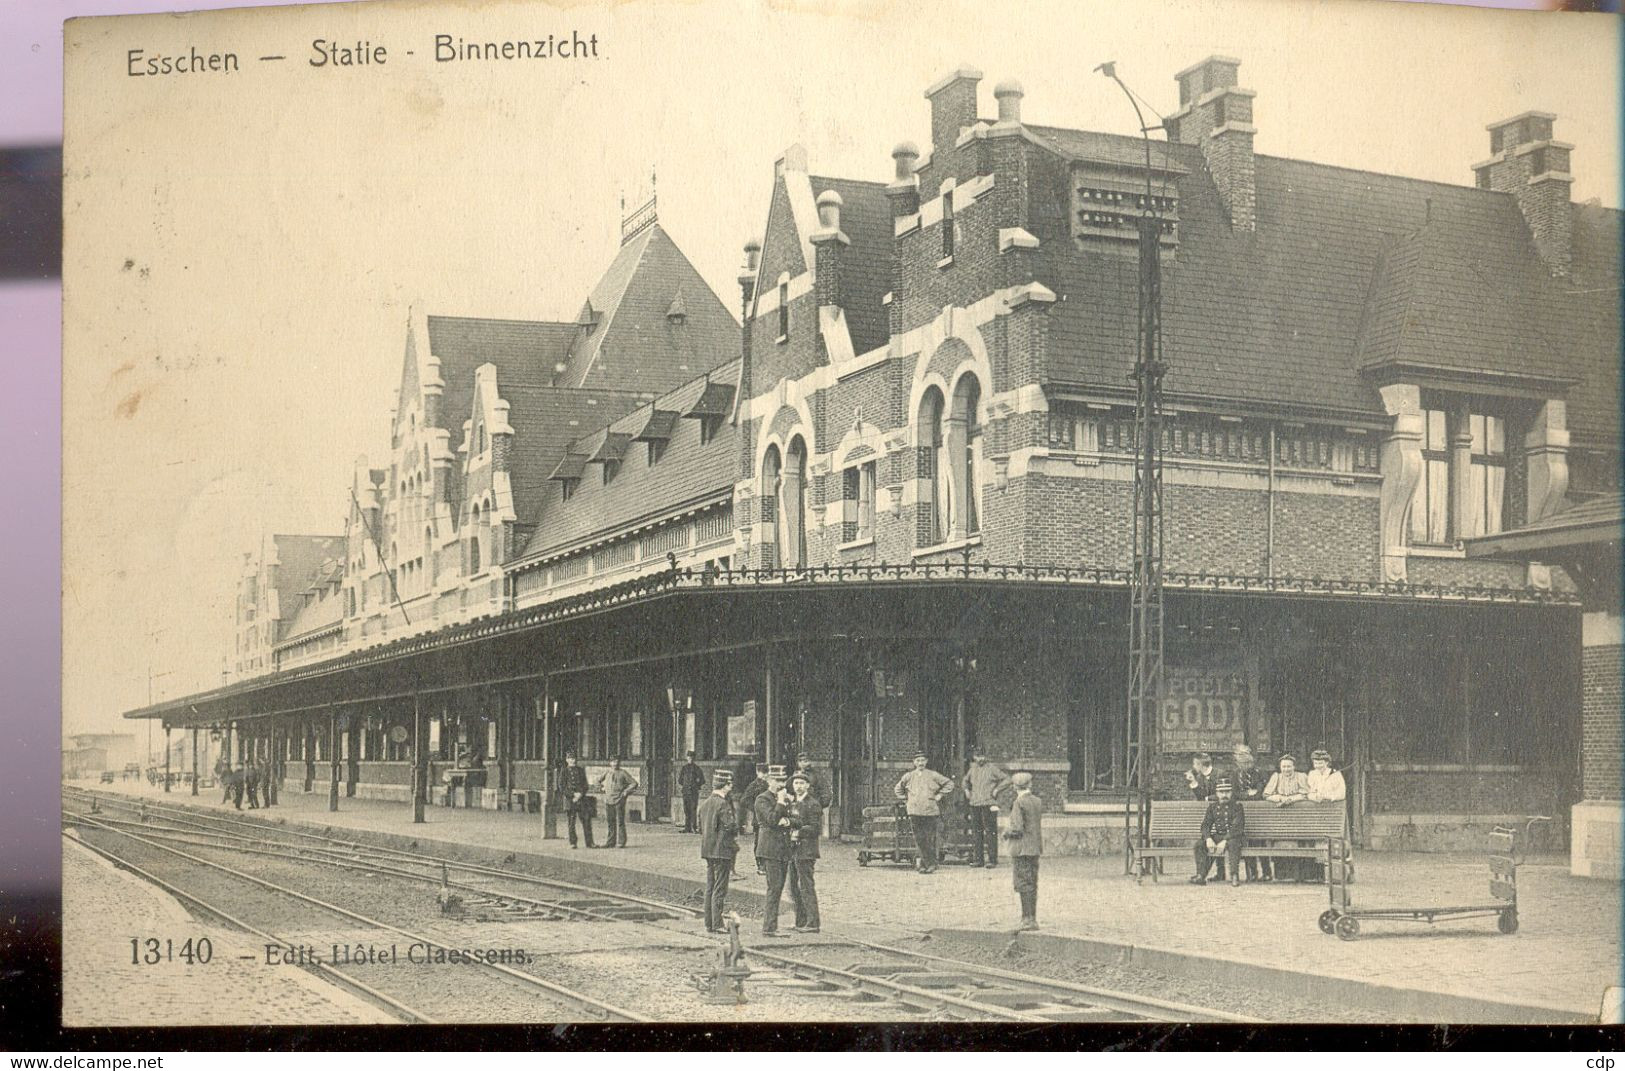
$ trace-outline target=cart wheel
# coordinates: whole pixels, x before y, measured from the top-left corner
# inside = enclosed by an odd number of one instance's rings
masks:
[[[1336,936],[1345,941],[1353,941],[1358,934],[1360,929],[1358,920],[1350,916],[1341,916],[1336,919],[1334,926]]]
[[[858,864],[862,867],[867,867],[869,863],[870,858],[867,852],[858,852]]]
[[[1318,923],[1319,927],[1323,933],[1330,935],[1335,932],[1335,926],[1340,916],[1336,910],[1332,909],[1328,909],[1319,916]]]
[[[1515,907],[1501,910],[1498,920],[1498,930],[1504,934],[1512,934],[1518,932],[1519,924]]]

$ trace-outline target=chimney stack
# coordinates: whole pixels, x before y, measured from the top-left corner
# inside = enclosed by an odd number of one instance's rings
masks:
[[[998,122],[1000,126],[1021,125],[1021,102],[1025,92],[1019,81],[1009,79],[999,83],[994,90],[994,95],[998,105]]]
[[[1473,166],[1479,188],[1513,194],[1526,221],[1539,254],[1555,276],[1568,276],[1572,266],[1572,225],[1570,155],[1574,145],[1552,139],[1555,114],[1532,111],[1486,126],[1491,135],[1491,158]]]
[[[840,218],[843,201],[839,194],[832,190],[826,190],[818,195],[816,202],[820,228],[809,237],[815,248],[815,269],[814,286],[817,307],[835,306],[840,304],[840,259],[850,239],[840,230]]]
[[[752,307],[760,260],[761,242],[753,237],[744,243],[744,261],[737,279],[741,293],[741,365],[735,397],[733,423],[739,424],[742,405],[750,399],[752,390],[751,365]],[[745,470],[748,474],[748,446],[744,446],[740,462],[747,466]]]
[[[1253,139],[1256,129],[1252,124],[1254,91],[1237,87],[1238,58],[1212,56],[1176,74],[1180,96],[1180,110],[1164,122],[1170,141],[1200,145],[1210,173],[1229,212],[1233,231],[1253,231],[1256,223],[1256,196]]]
[[[933,161],[941,161],[944,150],[953,148],[961,131],[977,122],[977,88],[983,72],[967,67],[962,67],[941,79],[924,92],[931,105]]]
[[[895,168],[895,177],[887,188],[887,195],[892,205],[894,218],[911,215],[919,210],[918,180],[916,169],[919,157],[919,149],[914,143],[905,141],[898,144],[892,151]]]

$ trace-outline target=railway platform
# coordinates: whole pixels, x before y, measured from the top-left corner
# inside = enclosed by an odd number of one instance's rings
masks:
[[[1332,1010],[1340,1000],[1409,1021],[1595,1021],[1607,988],[1621,984],[1621,884],[1570,876],[1565,855],[1534,856],[1519,873],[1520,932],[1497,934],[1493,921],[1469,920],[1428,927],[1371,925],[1352,943],[1323,935],[1316,921],[1328,902],[1324,886],[1307,884],[1188,885],[1177,868],[1158,885],[1125,878],[1121,857],[1053,857],[1044,860],[1039,907],[1042,932],[1021,935],[1021,944],[1054,956],[1078,956],[1148,964],[1171,975],[1194,975],[1277,991],[1301,990]],[[435,850],[527,858],[559,875],[575,874],[649,895],[692,896],[704,880],[697,839],[668,824],[633,824],[629,849],[572,850],[565,839],[544,839],[538,817],[514,812],[429,808],[425,824],[412,825],[408,806],[348,798],[330,813],[325,793],[284,793],[277,808],[241,813],[246,817],[352,832],[359,838],[404,837]],[[992,870],[946,865],[930,876],[887,865],[858,866],[855,844],[825,844],[819,871],[820,898],[827,931],[844,931],[879,941],[915,940],[930,930],[955,940],[983,939],[994,954],[1007,947],[1018,913],[1007,862]],[[1355,898],[1375,904],[1448,902],[1481,893],[1489,877],[1482,855],[1361,852]],[[198,796],[128,781],[106,786],[83,782],[81,787],[221,810],[218,792]],[[750,913],[763,887],[746,849],[731,903]]]

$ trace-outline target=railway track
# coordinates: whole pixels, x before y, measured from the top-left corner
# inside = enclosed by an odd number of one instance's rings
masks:
[[[533,917],[635,923],[692,933],[696,908],[419,851],[366,844],[323,833],[64,785],[64,820],[92,821],[116,834],[135,837],[184,855],[186,846],[319,864],[395,880],[439,887],[442,897],[455,896],[473,917],[508,917],[527,912]],[[929,1018],[1039,1022],[1115,1021],[1254,1022],[1258,1020],[1216,1009],[1193,1006],[1142,995],[1077,984],[850,938],[838,942],[805,946],[807,958],[749,944],[746,949],[758,980],[794,980],[812,995],[822,992],[892,1006]],[[71,813],[67,802],[96,807],[100,814]]]

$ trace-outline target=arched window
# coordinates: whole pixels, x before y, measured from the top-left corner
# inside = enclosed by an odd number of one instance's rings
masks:
[[[954,535],[967,536],[980,532],[980,473],[982,450],[982,427],[979,422],[978,412],[980,404],[981,384],[972,374],[961,378],[955,389],[948,431],[953,481],[958,487],[953,499],[959,505],[951,518]]]
[[[477,574],[481,569],[480,523],[481,519],[481,508],[479,504],[474,504],[471,513],[471,522],[469,536],[469,575]]]
[[[922,398],[917,418],[917,476],[918,508],[916,542],[918,546],[933,546],[947,539],[951,503],[949,473],[945,458],[944,415],[944,400],[940,391],[933,386],[927,390]]]
[[[763,458],[759,498],[762,509],[762,522],[766,527],[767,541],[773,548],[776,561],[769,564],[776,566],[783,566],[782,549],[777,527],[781,492],[782,474],[781,457],[777,445],[771,445]]]
[[[786,568],[804,569],[807,564],[806,516],[807,494],[807,448],[804,440],[799,435],[791,441],[787,451],[785,467],[781,481],[780,532],[784,551],[783,563]]]

